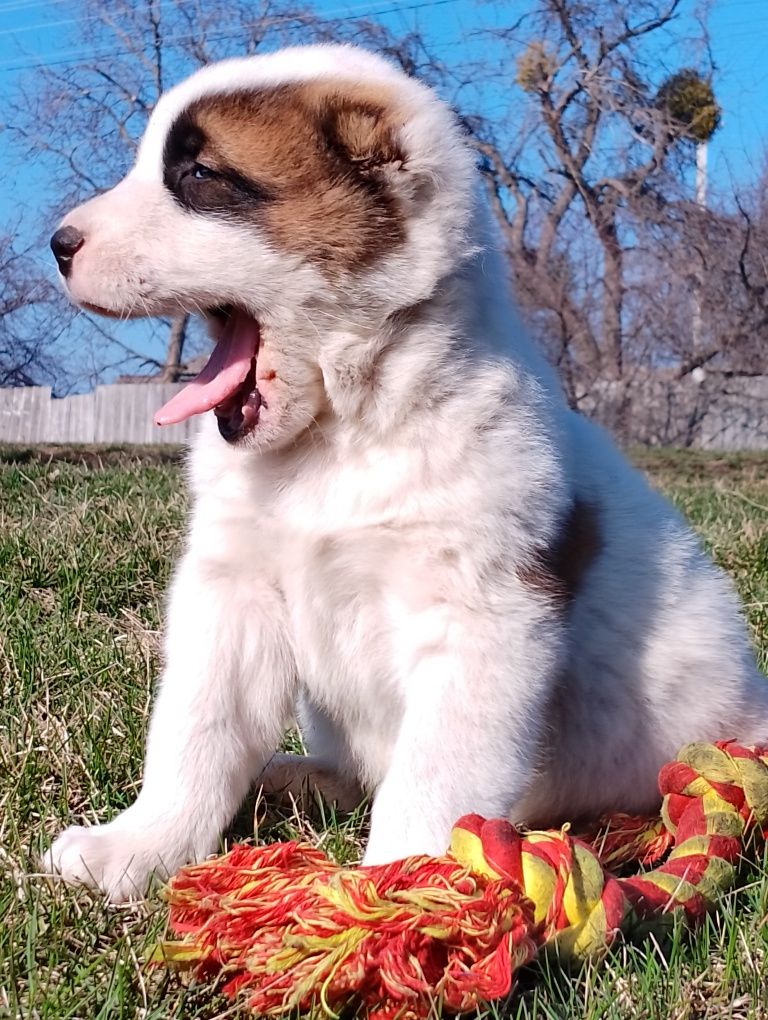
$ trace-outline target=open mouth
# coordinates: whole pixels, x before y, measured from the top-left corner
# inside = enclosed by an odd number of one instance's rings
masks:
[[[155,425],[166,425],[180,423],[195,415],[213,410],[217,418],[220,433],[228,442],[237,442],[250,432],[258,423],[262,407],[266,407],[256,383],[257,360],[260,340],[260,332],[257,320],[243,310],[228,305],[210,310],[210,315],[223,323],[223,330],[207,363],[197,377],[171,398],[155,415]]]

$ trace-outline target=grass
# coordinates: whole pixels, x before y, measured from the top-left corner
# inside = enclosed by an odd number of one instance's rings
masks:
[[[47,883],[35,875],[35,857],[65,823],[103,821],[131,801],[136,792],[152,684],[158,665],[158,634],[163,593],[180,542],[185,505],[178,457],[166,451],[64,449],[0,450],[0,1018],[205,1018],[246,1016],[245,1010],[204,989],[142,966],[143,954],[164,931],[164,910],[158,898],[127,908],[106,907],[97,895]],[[768,1018],[768,879],[764,860],[759,867],[744,865],[739,888],[700,930],[692,934],[677,926],[660,938],[620,946],[602,964],[569,974],[545,959],[524,973],[512,1001],[489,1012],[515,1018],[675,1018]],[[719,562],[734,576],[765,668],[768,648],[768,456],[715,457],[696,454],[640,452],[635,459],[690,518]],[[292,816],[272,809],[259,815],[260,835],[272,838],[304,837],[322,845],[343,862],[356,856],[361,822]]]

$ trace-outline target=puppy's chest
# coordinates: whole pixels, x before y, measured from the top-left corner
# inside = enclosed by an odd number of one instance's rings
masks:
[[[445,592],[450,582],[436,567],[428,539],[372,528],[353,535],[329,535],[296,543],[287,559],[282,581],[293,645],[300,676],[312,696],[335,719],[358,732],[369,729],[380,733],[398,725],[414,663],[437,646],[447,633]]]

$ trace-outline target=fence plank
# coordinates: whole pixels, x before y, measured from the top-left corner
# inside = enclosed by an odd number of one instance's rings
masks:
[[[147,383],[143,384],[116,384],[98,387],[90,393],[53,399],[49,387],[0,388],[0,441],[15,443],[117,443],[148,444],[187,443],[193,434],[194,422],[190,421],[160,429],[153,424],[153,413],[181,388],[180,384]]]

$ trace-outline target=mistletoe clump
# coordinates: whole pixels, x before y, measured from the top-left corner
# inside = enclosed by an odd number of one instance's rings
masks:
[[[516,83],[525,91],[530,93],[538,91],[549,81],[556,71],[556,61],[543,42],[538,40],[533,40],[518,58],[516,68]]]
[[[721,109],[717,101],[710,81],[694,69],[685,68],[670,76],[660,88],[657,97],[657,105],[666,111],[671,120],[679,127],[683,135],[698,143],[707,142],[714,134],[720,125]]]

